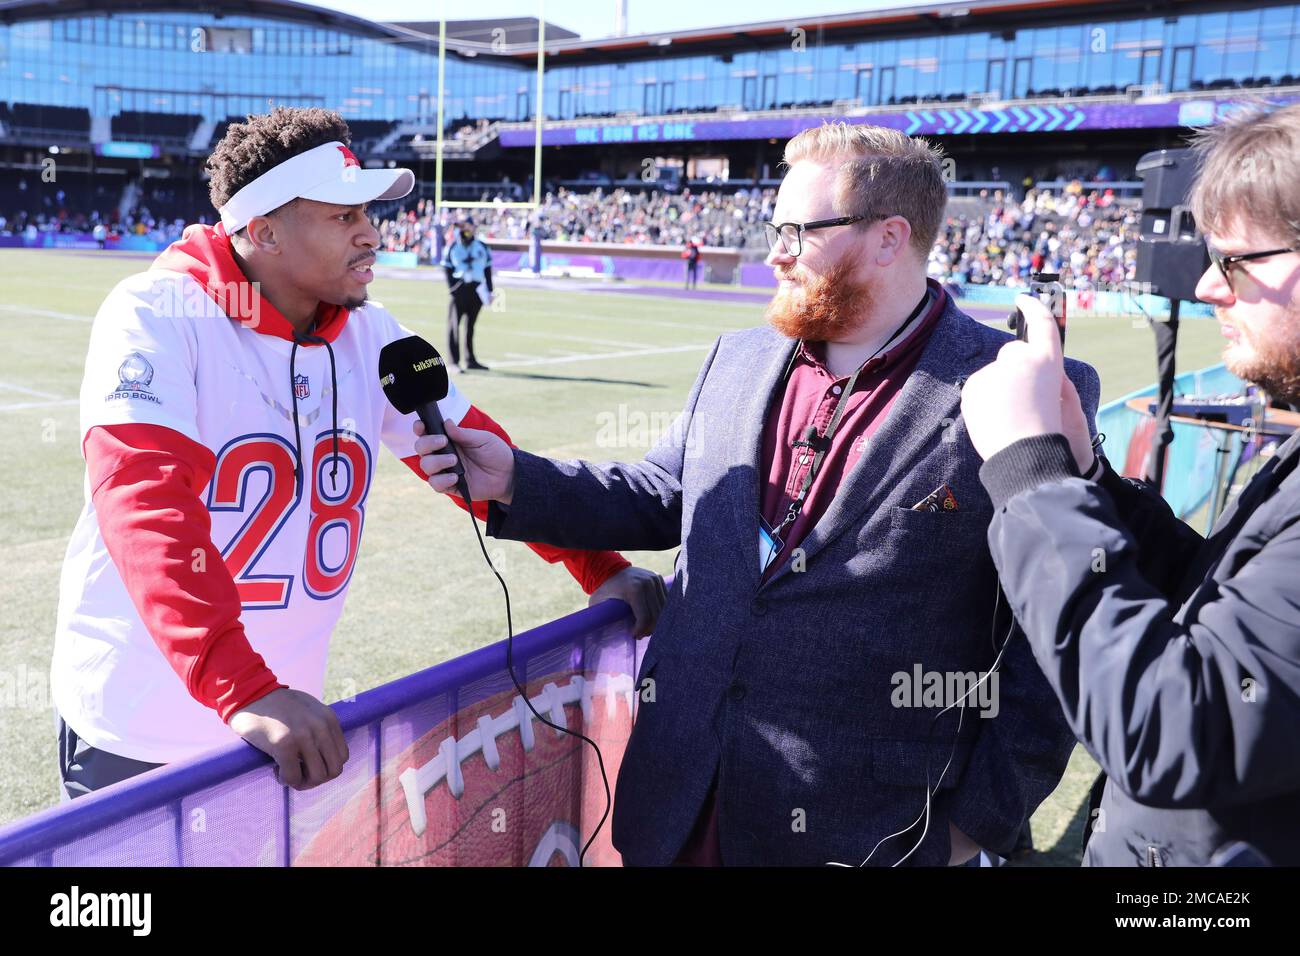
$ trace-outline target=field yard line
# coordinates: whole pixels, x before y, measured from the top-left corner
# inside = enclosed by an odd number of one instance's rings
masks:
[[[693,331],[715,331],[719,333],[739,330],[750,326],[724,326],[716,327],[701,323],[683,323],[659,320],[643,319],[575,313],[546,309],[533,310],[539,314],[553,316],[560,319],[570,319],[629,325],[636,325],[669,328],[687,329]]]
[[[58,406],[79,405],[79,399],[60,399],[56,400],[35,402],[28,402],[0,405],[0,412],[14,411],[27,409]]]
[[[9,382],[0,381],[0,389],[7,389],[40,398],[51,399],[57,399],[59,396]]]
[[[518,367],[557,364],[573,362],[677,353],[693,351],[705,351],[711,348],[713,343],[693,345],[589,354],[577,354],[567,357],[554,357],[512,361],[499,361],[493,363],[493,368]]]
[[[498,330],[499,334],[514,335],[551,340],[555,339],[586,343],[609,345],[624,348],[630,347],[637,348],[651,348],[658,347],[653,343],[647,343],[624,340],[614,340],[580,336],[535,332],[513,329],[503,328]]]
[[[40,316],[88,323],[93,321],[93,317],[42,309],[20,305],[6,304],[0,303],[0,311],[19,313],[29,316]]]

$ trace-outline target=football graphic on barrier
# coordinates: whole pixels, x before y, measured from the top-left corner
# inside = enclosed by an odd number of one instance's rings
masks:
[[[557,731],[537,719],[513,687],[458,710],[393,758],[317,831],[292,864],[303,866],[573,866],[605,810],[605,793],[595,752],[580,738]],[[551,722],[585,734],[599,745],[612,791],[632,724],[635,701],[632,675],[551,674],[526,686],[532,706]],[[586,865],[619,865],[606,822],[585,860]]]

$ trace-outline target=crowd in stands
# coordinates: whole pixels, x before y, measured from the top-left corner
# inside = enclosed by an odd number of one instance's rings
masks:
[[[559,187],[547,191],[540,211],[516,208],[435,209],[430,199],[420,199],[410,208],[392,208],[375,217],[385,251],[415,252],[422,263],[439,260],[455,224],[467,215],[481,239],[540,239],[584,243],[652,244],[682,247],[692,241],[702,246],[765,251],[762,223],[774,216],[776,190],[742,188],[731,192],[683,190],[676,192],[597,187],[585,192]],[[1067,288],[1082,291],[1118,286],[1132,279],[1140,217],[1139,204],[1075,181],[1059,192],[1029,188],[1021,201],[997,191],[953,200],[929,258],[928,273],[937,280],[963,285],[1023,285],[1031,272],[1058,272]],[[72,183],[67,189],[22,188],[27,177],[19,176],[0,199],[0,235],[26,234],[33,239],[41,232],[91,232],[102,223],[109,237],[131,234],[166,243],[179,236],[188,221],[213,221],[216,217],[192,212],[206,202],[205,190],[179,187],[171,180],[143,181],[133,213],[120,220],[115,206],[121,185],[107,190],[100,183]]]
[[[104,217],[96,210],[59,215],[31,214],[22,209],[10,217],[0,211],[0,236],[23,236],[33,244],[41,235],[54,233],[71,234],[91,233],[98,237],[97,227],[103,225],[103,238],[109,241],[128,235],[145,237],[153,242],[167,244],[180,237],[187,223],[182,219],[159,221],[152,216],[147,208],[142,208],[122,220],[114,212]]]
[[[28,242],[36,243],[40,236],[48,234],[90,234],[110,240],[126,235],[142,236],[156,242],[167,243],[180,236],[188,220],[172,214],[171,210],[156,212],[144,201],[124,218],[119,215],[116,203],[120,194],[120,184],[114,184],[115,188],[78,188],[70,182],[65,190],[58,183],[42,186],[38,181],[19,175],[0,201],[0,236],[23,236]]]
[[[1089,190],[1077,180],[1058,193],[1030,188],[1019,202],[998,190],[953,203],[929,259],[928,273],[940,281],[966,285],[1024,285],[1030,272],[1058,272],[1067,288],[1080,291],[1119,286],[1132,279],[1141,212],[1136,201],[1118,199],[1111,190]],[[540,210],[476,208],[462,214],[445,208],[435,216],[431,201],[419,200],[417,207],[377,220],[383,250],[416,252],[421,261],[431,261],[443,246],[446,234],[463,215],[473,220],[480,239],[528,239],[536,229],[543,239],[572,242],[684,246],[690,239],[707,246],[763,251],[767,247],[761,224],[773,216],[775,190],[741,189],[734,192],[642,192],[622,189],[576,192],[562,188],[548,192]]]
[[[104,238],[109,241],[124,235],[142,236],[156,242],[167,243],[180,236],[186,224],[193,221],[215,221],[215,215],[209,211],[205,218],[192,216],[192,210],[206,201],[206,184],[177,185],[175,180],[139,180],[135,208],[124,218],[117,211],[125,182],[123,177],[94,176],[88,173],[55,169],[55,179],[47,182],[39,171],[17,171],[0,178],[0,236],[22,235],[33,243],[43,234],[97,233],[96,226],[102,226]]]
[[[1073,182],[1059,194],[1031,188],[1019,203],[995,191],[986,209],[948,216],[930,253],[928,271],[933,278],[958,284],[1023,286],[1032,272],[1058,273],[1067,289],[1082,291],[1120,287],[1133,279],[1140,222],[1140,206],[1135,202],[1117,200],[1112,191],[1085,191],[1081,183]]]
[[[764,243],[761,223],[773,214],[776,190],[741,189],[731,193],[682,191],[679,195],[657,191],[642,192],[620,189],[579,192],[561,187],[546,194],[540,211],[513,208],[469,210],[468,217],[474,220],[477,234],[482,239],[528,239],[535,228],[541,230],[543,239],[572,242],[646,244],[680,246],[692,238],[702,245],[732,248],[760,247]],[[422,199],[415,208],[379,222],[382,248],[393,251],[417,251],[423,259],[434,228],[449,229],[461,216],[444,208],[435,219],[431,205]]]

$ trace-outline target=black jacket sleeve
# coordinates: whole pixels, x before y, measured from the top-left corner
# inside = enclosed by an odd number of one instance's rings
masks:
[[[1176,516],[1163,497],[1145,482],[1120,476],[1103,457],[1103,471],[1096,481],[1111,497],[1119,517],[1138,545],[1137,564],[1143,575],[1167,597],[1173,598],[1186,569],[1204,542],[1204,538]]]
[[[1295,731],[1300,718],[1300,520],[1286,524],[1227,580],[1203,582],[1189,621],[1139,569],[1140,546],[1106,487],[1077,478],[1068,442],[1059,434],[1020,440],[987,460],[980,474],[996,508],[989,532],[990,549],[1011,605],[1075,735],[1095,757],[1115,785],[1139,802],[1156,807],[1185,808],[1248,803],[1300,788],[1300,760],[1295,759]]]

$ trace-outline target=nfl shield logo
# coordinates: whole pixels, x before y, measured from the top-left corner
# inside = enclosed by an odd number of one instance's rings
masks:
[[[310,393],[308,376],[304,375],[297,375],[293,379],[295,396],[299,399],[304,399],[308,398]]]

